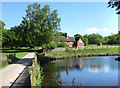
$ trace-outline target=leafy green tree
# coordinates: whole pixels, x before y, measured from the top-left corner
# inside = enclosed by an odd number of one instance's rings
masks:
[[[57,36],[66,36],[65,33],[61,32],[57,32],[56,35]]]
[[[87,39],[85,36],[84,41],[85,46],[88,45],[88,37]]]
[[[4,29],[5,23],[4,22],[0,20],[0,49],[2,46],[2,30]]]
[[[83,39],[83,36],[79,34],[75,34],[74,37],[82,37]]]
[[[89,44],[96,44],[101,43],[105,43],[104,37],[102,35],[98,34],[91,34],[87,36]]]
[[[15,32],[14,33],[14,34],[16,38],[15,45],[16,49],[18,46],[20,47],[24,46],[25,42],[23,41],[24,39],[21,27],[19,26],[14,26],[13,28],[12,26],[10,30]]]
[[[115,8],[116,8],[117,14],[120,14],[120,0],[109,0],[108,5],[108,7]]]
[[[15,37],[15,35],[14,31],[10,30],[3,29],[2,32],[2,43],[3,47],[7,46],[5,47],[11,47],[11,49],[16,46],[17,37]]]
[[[98,38],[96,38],[95,41],[96,44],[100,44],[102,41]]]
[[[51,11],[49,5],[45,5],[42,9],[41,6],[41,5],[37,3],[32,4],[34,5],[28,5],[28,7],[26,11],[26,15],[27,16],[23,17],[23,20],[20,26],[22,29],[22,31],[25,43],[28,46],[40,46],[40,45],[48,43],[54,40],[54,35],[58,32],[56,31],[60,30],[60,18],[58,18],[58,15],[57,10],[55,10]]]
[[[120,40],[119,42],[120,38],[120,35],[118,34],[114,34],[110,36],[108,36],[109,40],[107,44],[119,44]]]

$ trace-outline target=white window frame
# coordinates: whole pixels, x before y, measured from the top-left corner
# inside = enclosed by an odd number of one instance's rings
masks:
[[[69,42],[72,43],[74,42]]]
[[[79,43],[82,43],[82,40],[79,40]]]

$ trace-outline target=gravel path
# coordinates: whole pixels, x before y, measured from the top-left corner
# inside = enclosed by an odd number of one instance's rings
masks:
[[[32,60],[34,56],[35,52],[29,52],[28,54],[15,63],[8,66],[0,70],[0,88],[3,86],[11,86],[11,85],[16,79],[25,68],[25,67],[31,63],[32,63]]]

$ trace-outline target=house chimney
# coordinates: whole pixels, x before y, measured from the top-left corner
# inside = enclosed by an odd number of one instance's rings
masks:
[[[67,33],[65,33],[65,37],[68,38]]]

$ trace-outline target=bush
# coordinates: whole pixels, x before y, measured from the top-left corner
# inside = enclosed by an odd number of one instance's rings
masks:
[[[37,66],[36,71],[37,69],[36,75],[36,79],[35,86],[40,86],[41,86],[41,85],[43,78],[42,74],[43,70],[41,68],[39,64],[37,64]],[[35,88],[36,88],[37,87],[35,87]]]
[[[47,47],[47,45],[45,44],[41,46],[43,47],[41,48],[46,49]]]
[[[13,63],[12,59],[8,59],[8,63],[11,64]]]
[[[58,42],[57,47],[67,47],[69,45],[67,43],[63,42],[59,43]]]
[[[46,44],[42,45],[42,48],[44,49],[48,48],[46,49],[53,49],[57,47],[58,46],[54,43],[48,43],[50,44]]]

